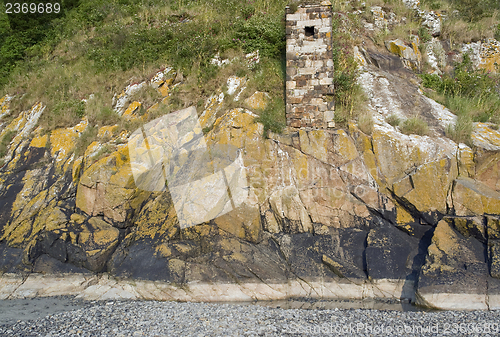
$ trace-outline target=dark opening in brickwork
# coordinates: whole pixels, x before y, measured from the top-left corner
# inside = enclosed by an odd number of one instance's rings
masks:
[[[314,33],[315,31],[314,26],[306,26],[305,29],[305,36],[308,37],[314,37]]]

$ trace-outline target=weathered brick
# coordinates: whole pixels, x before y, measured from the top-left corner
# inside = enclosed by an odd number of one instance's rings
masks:
[[[333,63],[331,52],[332,43],[331,38],[331,18],[332,14],[330,6],[322,6],[309,5],[300,6],[294,16],[287,15],[287,21],[293,20],[293,25],[287,23],[287,67],[286,76],[287,80],[286,87],[286,110],[287,126],[296,127],[327,128],[329,121],[325,120],[325,111],[333,110],[334,104],[323,99],[323,95],[327,93],[333,93],[332,67]],[[305,27],[314,27],[314,36],[305,36]]]

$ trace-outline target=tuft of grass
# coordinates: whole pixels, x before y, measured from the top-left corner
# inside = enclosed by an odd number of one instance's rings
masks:
[[[74,150],[75,155],[78,157],[84,154],[88,146],[97,138],[98,128],[91,125],[90,124],[80,136],[78,139],[76,144]]]
[[[6,132],[0,141],[0,158],[4,157],[7,153],[7,150],[8,146],[17,133],[14,131],[11,130]]]
[[[409,118],[404,121],[401,126],[401,131],[405,134],[416,134],[421,136],[426,135],[429,133],[429,129],[428,125],[425,120],[421,119],[421,118],[417,116],[415,117]]]
[[[367,114],[359,117],[358,124],[360,130],[366,134],[371,135],[371,134],[373,131],[373,129],[374,123],[371,115]]]
[[[386,122],[390,124],[391,126],[395,127],[400,125],[401,121],[401,120],[397,115],[393,114],[392,114],[386,118]]]
[[[264,110],[260,112],[259,116],[254,120],[263,124],[264,128],[264,137],[267,138],[268,136],[268,132],[271,131],[275,133],[281,133],[286,126],[285,113],[285,108],[284,101],[283,97],[278,96],[271,99],[267,106]]]
[[[468,145],[468,146],[472,146],[472,142],[471,135],[474,128],[473,122],[469,115],[461,115],[457,117],[457,120],[454,125],[449,125],[446,129],[446,136],[458,143],[464,143]]]

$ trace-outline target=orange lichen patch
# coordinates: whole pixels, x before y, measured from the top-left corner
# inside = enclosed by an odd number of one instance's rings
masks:
[[[9,109],[10,101],[12,98],[11,96],[7,95],[3,96],[5,97],[0,98],[0,117],[1,117],[9,113]]]
[[[135,101],[133,101],[125,111],[123,114],[123,117],[129,120],[133,120],[141,117],[137,114],[137,113],[142,105],[142,103]]]
[[[167,83],[164,83],[163,85],[158,88],[159,93],[164,97],[167,97],[169,94],[169,90],[170,92],[169,85],[168,87]]]
[[[86,119],[81,122],[75,126],[70,128],[60,129],[53,130],[50,135],[51,153],[52,157],[56,157],[56,168],[60,169],[62,168],[62,164],[65,160],[71,153],[75,146],[77,140],[80,134],[84,131],[88,124],[88,122]]]
[[[479,68],[485,69],[485,70],[490,72],[497,73],[498,69],[500,66],[500,43],[493,39],[488,39],[487,42],[482,43],[481,46]]]
[[[42,136],[38,136],[33,138],[29,146],[31,147],[35,147],[42,148],[46,146],[48,141],[48,135],[44,135]]]
[[[98,131],[98,135],[96,135],[100,138],[109,137],[113,137],[114,133],[118,128],[118,125],[114,124],[116,125],[109,126],[105,126],[101,127]]]
[[[216,117],[217,113],[221,107],[224,99],[224,93],[219,89],[216,93],[209,98],[204,111],[199,118],[199,121],[202,128],[210,127],[214,124]]]
[[[267,106],[269,102],[269,95],[266,93],[257,91],[251,96],[245,100],[245,102],[249,107],[250,109],[257,110],[264,110]]]

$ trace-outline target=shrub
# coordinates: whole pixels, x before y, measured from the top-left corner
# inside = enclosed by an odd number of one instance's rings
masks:
[[[334,13],[332,20],[332,31],[334,43],[332,48],[332,52],[334,67],[334,88],[335,114],[334,119],[336,123],[343,124],[351,119],[355,119],[363,113],[362,104],[365,100],[364,94],[357,81],[358,71],[358,65],[352,52],[353,38],[353,32],[356,28],[355,22],[356,18],[352,18],[342,13]]]

